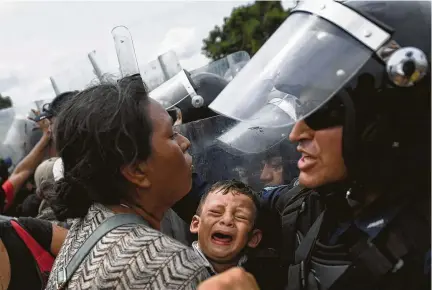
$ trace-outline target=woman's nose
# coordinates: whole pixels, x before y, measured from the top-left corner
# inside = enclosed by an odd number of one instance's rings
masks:
[[[184,136],[180,134],[179,133],[178,140],[179,146],[180,146],[183,152],[185,152],[190,148],[191,144],[189,140]]]

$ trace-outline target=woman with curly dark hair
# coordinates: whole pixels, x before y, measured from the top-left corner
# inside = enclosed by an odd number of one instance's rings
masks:
[[[149,98],[140,77],[128,77],[115,84],[103,84],[84,90],[62,109],[57,119],[54,131],[55,142],[64,167],[64,177],[56,183],[57,199],[51,206],[59,219],[75,218],[52,270],[47,289],[157,289],[195,289],[200,281],[209,276],[202,260],[191,249],[160,233],[160,224],[165,212],[191,190],[192,160],[187,151],[190,145],[188,139],[172,131],[172,120],[162,106]],[[108,232],[90,249],[72,273],[66,271],[71,261],[89,238],[106,221],[120,214],[132,214],[143,218],[143,223],[123,224]],[[71,279],[65,280],[65,275]]]

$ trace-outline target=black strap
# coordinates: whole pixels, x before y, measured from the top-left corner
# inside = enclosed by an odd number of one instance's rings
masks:
[[[295,263],[289,266],[288,271],[288,285],[287,290],[293,290],[303,289],[306,285],[309,278],[309,264],[311,257],[312,252],[317,240],[324,217],[325,211],[323,211],[318,217],[298,247],[295,252]]]
[[[70,279],[83,261],[99,240],[112,230],[120,226],[127,224],[143,224],[148,225],[147,221],[146,221],[141,217],[134,214],[117,214],[107,219],[101,224],[97,227],[95,231],[89,236],[83,244],[77,251],[67,265],[66,268],[60,268],[57,274],[57,289],[64,289]]]
[[[276,208],[280,215],[282,228],[282,238],[283,242],[282,246],[281,261],[283,265],[287,266],[292,263],[293,255],[295,247],[295,240],[297,229],[298,223],[297,223],[299,216],[305,209],[305,200],[308,195],[307,194],[310,190],[300,186],[295,186],[294,188],[281,192],[279,198],[276,203]]]
[[[306,261],[310,258],[313,247],[314,247],[319,234],[320,229],[322,224],[325,211],[323,211],[318,217],[308,232],[303,240],[298,247],[295,252],[295,263],[297,264],[301,262],[302,261]]]
[[[277,201],[276,202],[275,206],[279,214],[284,214],[283,213],[287,207],[291,200],[295,199],[301,193],[305,190],[305,188],[299,185],[298,185],[291,188],[287,187],[287,188],[282,190]]]

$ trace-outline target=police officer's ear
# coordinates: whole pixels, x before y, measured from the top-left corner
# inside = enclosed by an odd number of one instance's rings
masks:
[[[259,244],[262,238],[262,231],[259,229],[254,229],[251,234],[248,244],[248,247],[252,248],[256,248]]]
[[[200,217],[198,215],[194,215],[192,219],[192,221],[190,225],[190,232],[194,234],[198,234],[200,223]]]

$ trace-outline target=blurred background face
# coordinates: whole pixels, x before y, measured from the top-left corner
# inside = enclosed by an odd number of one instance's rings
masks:
[[[299,179],[299,183],[309,188],[315,188],[327,184],[343,180],[346,176],[347,172],[344,162],[342,152],[342,135],[343,130],[342,126],[338,126],[314,131],[303,120],[296,123],[289,137],[292,142],[298,142],[297,150],[303,154],[298,162],[298,167],[300,171]]]
[[[218,191],[214,191],[209,193],[205,202],[202,206],[200,216],[194,216],[191,226],[191,232],[198,233],[198,238],[199,246],[205,255],[215,262],[226,263],[234,260],[239,257],[240,252],[248,245],[253,248],[259,243],[260,237],[257,244],[253,237],[256,230],[253,233],[254,222],[256,215],[256,209],[254,203],[250,197],[244,194],[234,192],[230,192],[223,194]]]
[[[263,167],[261,172],[260,179],[265,185],[266,186],[275,186],[282,185],[284,184],[283,175],[283,166],[282,157],[280,156],[273,156],[275,157],[270,157],[265,159],[263,162]]]

